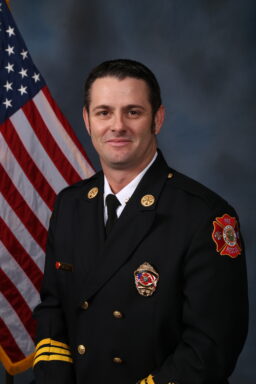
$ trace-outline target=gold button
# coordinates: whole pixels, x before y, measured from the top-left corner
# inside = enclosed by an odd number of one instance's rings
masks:
[[[113,313],[113,315],[114,317],[119,319],[123,317],[123,314],[119,311],[115,310]]]
[[[83,345],[79,345],[77,349],[79,354],[81,355],[85,354],[86,350],[86,347]]]
[[[173,177],[173,173],[169,173],[168,175],[168,179],[171,179]],[[174,384],[172,383],[167,383],[170,384]]]
[[[146,195],[141,198],[141,205],[145,207],[146,207],[150,206],[154,204],[155,200],[154,196],[149,194],[150,195]]]
[[[84,301],[81,305],[81,308],[85,310],[87,310],[89,306],[89,305],[88,301]]]
[[[97,187],[93,187],[95,188],[90,189],[87,195],[89,199],[92,199],[97,196],[98,192],[99,191]]]
[[[113,360],[114,363],[120,364],[124,361],[119,357],[114,357]]]

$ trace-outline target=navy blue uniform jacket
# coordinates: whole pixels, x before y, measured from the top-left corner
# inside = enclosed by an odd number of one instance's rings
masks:
[[[160,384],[176,383],[183,384],[224,384],[233,370],[247,333],[247,290],[244,252],[234,257],[222,255],[213,238],[215,220],[226,214],[237,220],[236,212],[223,199],[200,184],[169,168],[160,152],[157,159],[145,174],[107,239],[105,237],[103,215],[103,173],[100,172],[89,179],[67,188],[59,194],[51,220],[48,239],[45,270],[41,296],[42,302],[34,311],[38,322],[37,343],[34,372],[38,384],[134,384],[151,374],[149,382]],[[144,297],[137,291],[134,278],[134,271],[145,262],[149,263],[159,275],[157,287],[152,296]],[[152,195],[155,200],[152,205],[144,206],[140,200],[146,195]],[[243,241],[235,239],[236,246]]]

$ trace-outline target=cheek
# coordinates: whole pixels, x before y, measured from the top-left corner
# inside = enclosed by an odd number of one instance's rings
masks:
[[[96,126],[92,123],[90,126],[90,133],[92,140],[99,140],[103,135],[103,131],[102,127],[100,127],[98,123]]]
[[[94,147],[98,147],[100,143],[101,139],[99,136],[95,135],[95,133],[92,133],[91,135],[91,139],[94,146]]]
[[[155,128],[153,122],[150,126],[149,123],[147,126],[139,127],[141,128],[137,131],[137,135],[143,142],[147,142],[153,139],[151,138],[154,138],[154,130]]]

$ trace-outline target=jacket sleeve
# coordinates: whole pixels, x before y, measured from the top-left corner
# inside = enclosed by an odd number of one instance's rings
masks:
[[[214,214],[204,218],[195,235],[185,258],[183,280],[183,331],[182,336],[173,354],[169,355],[159,370],[151,373],[148,377],[139,383],[143,384],[218,384],[226,383],[226,379],[231,375],[247,335],[248,311],[247,284],[245,258],[242,241],[238,231],[234,227],[236,222],[238,227],[238,220],[235,212],[230,206],[226,206],[220,210],[215,210]],[[230,218],[236,219],[229,222]]]
[[[58,212],[60,196],[56,200],[55,208],[50,221],[50,225],[49,229],[46,254],[45,269],[41,292],[41,303],[35,309],[34,313],[37,323],[36,347],[34,361],[34,373],[37,384],[54,384],[70,384],[74,383],[73,361],[69,345],[65,320],[58,292],[58,288],[56,282],[56,274],[55,261],[56,257],[54,253],[54,236]]]

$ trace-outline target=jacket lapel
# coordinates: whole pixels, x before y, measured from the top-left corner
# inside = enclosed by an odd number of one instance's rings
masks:
[[[100,261],[95,271],[85,285],[81,299],[85,297],[88,299],[96,293],[121,267],[132,255],[136,248],[149,232],[155,220],[158,200],[162,189],[167,179],[169,169],[160,152],[156,160],[144,176],[112,230],[105,243],[101,253]],[[141,198],[147,195],[152,195],[154,198],[154,204],[147,206],[143,205]],[[96,237],[91,233],[91,239]]]
[[[92,178],[89,183],[85,185],[85,186],[78,196],[76,203],[76,221],[74,224],[76,228],[75,249],[75,261],[77,276],[77,284],[80,280],[79,291],[81,290],[86,282],[94,272],[95,266],[98,258],[94,256],[101,255],[105,240],[103,212],[103,174],[102,173]]]

